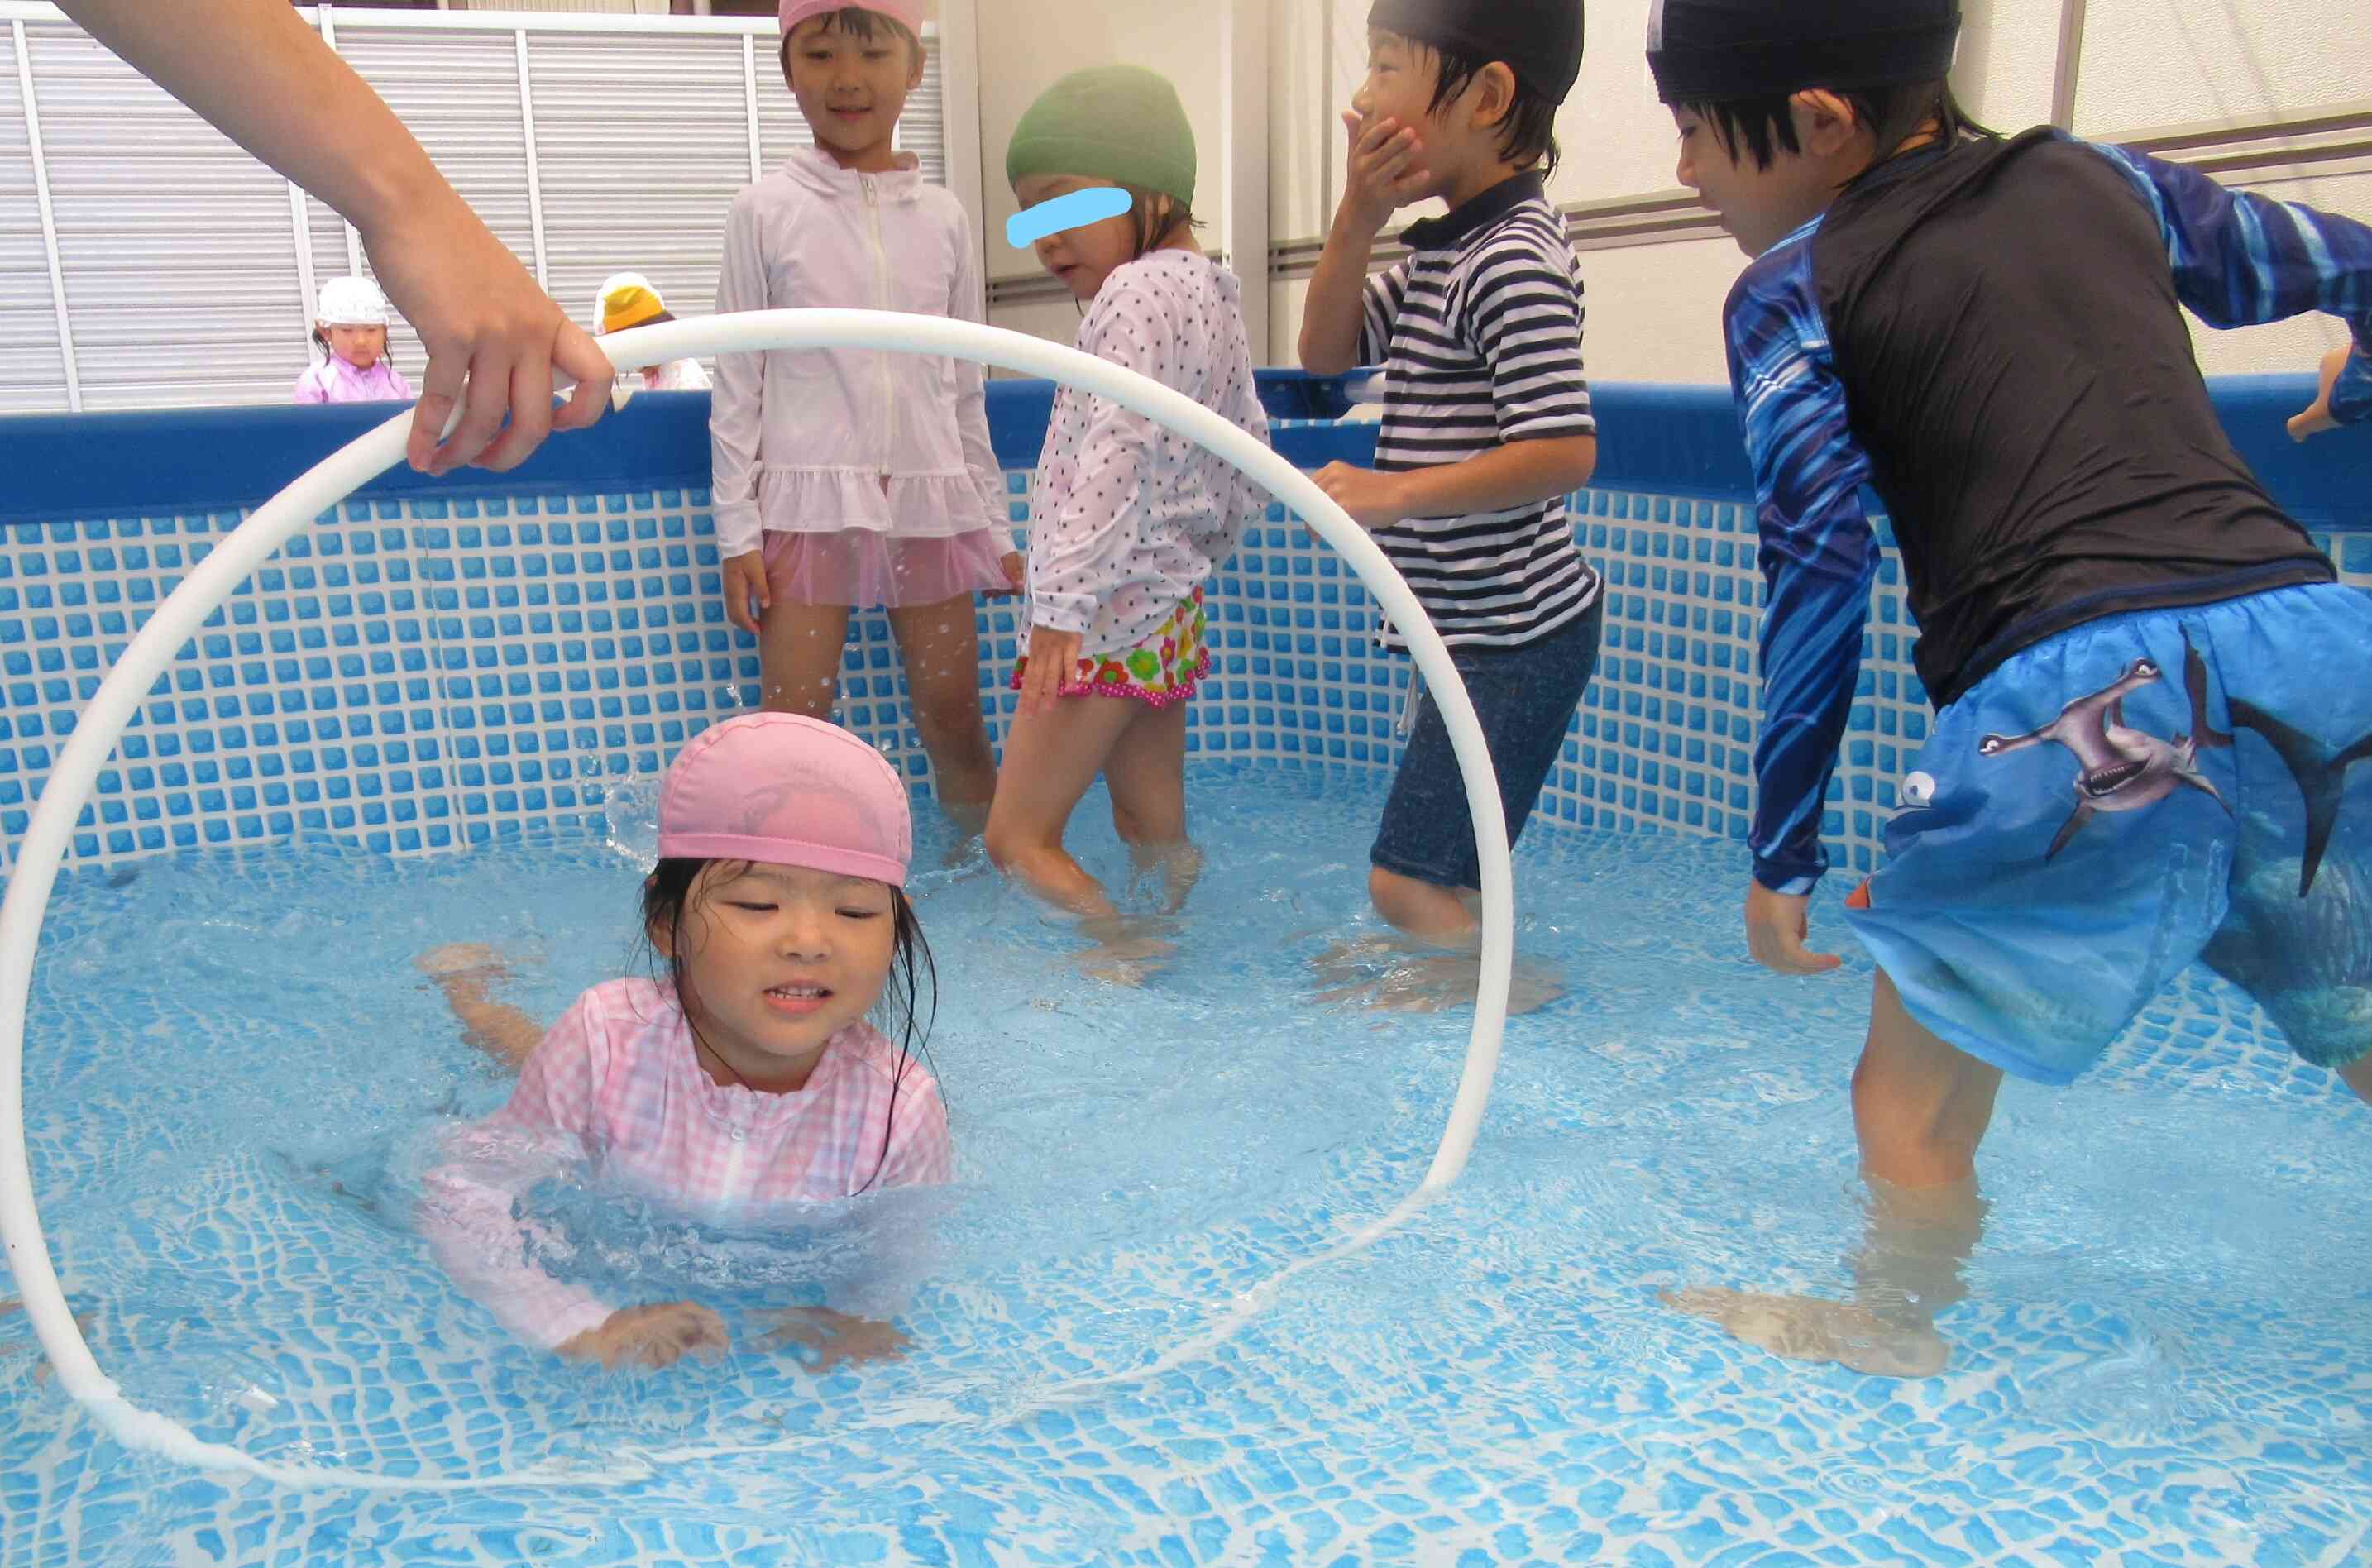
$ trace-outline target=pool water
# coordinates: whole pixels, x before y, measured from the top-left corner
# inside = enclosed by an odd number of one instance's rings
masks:
[[[1064,927],[924,830],[916,893],[941,980],[931,1055],[950,1103],[962,1182],[942,1200],[861,1202],[831,1223],[782,1234],[732,1233],[583,1192],[546,1195],[589,1272],[642,1300],[690,1295],[719,1308],[740,1340],[721,1364],[594,1376],[515,1344],[445,1280],[406,1219],[418,1168],[441,1132],[506,1096],[408,960],[440,942],[488,941],[512,957],[511,998],[549,1020],[584,986],[632,968],[635,866],[603,842],[538,845],[401,865],[325,850],[164,861],[61,885],[34,985],[27,1099],[33,1166],[60,1271],[103,1366],[138,1400],[262,1456],[411,1475],[599,1474],[596,1482],[417,1493],[296,1492],[123,1455],[38,1378],[23,1317],[0,1318],[0,1562],[2339,1562],[2372,1555],[2372,1249],[2365,1247],[2372,1111],[2285,1054],[2235,992],[2192,974],[2074,1090],[2006,1086],[1983,1164],[1992,1217],[1943,1330],[1957,1349],[1945,1376],[1904,1383],[1781,1362],[1659,1305],[1657,1290],[1696,1283],[1839,1294],[1859,1231],[1845,1085],[1866,1012],[1867,966],[1813,981],[1764,976],[1741,952],[1739,851],[1689,838],[1533,832],[1517,855],[1522,950],[1561,968],[1568,994],[1510,1026],[1496,1093],[1469,1172],[1441,1201],[1366,1251],[1295,1273],[1247,1320],[1234,1303],[1396,1202],[1424,1172],[1462,1061],[1470,1015],[1381,1015],[1313,1003],[1310,958],[1364,930],[1365,855],[1384,780],[1364,772],[1205,764],[1189,781],[1210,869],[1186,912],[1177,962],[1138,991],[1081,976]],[[754,1319],[887,1247],[918,1260],[903,1361],[824,1376],[750,1342]],[[1122,874],[1099,793],[1078,819],[1089,865]],[[1834,889],[1815,908],[1816,935],[1843,939]]]

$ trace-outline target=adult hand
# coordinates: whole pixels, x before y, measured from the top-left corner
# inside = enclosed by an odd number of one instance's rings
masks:
[[[2331,414],[2330,403],[2333,389],[2355,351],[2350,345],[2328,351],[2320,363],[2318,396],[2308,408],[2287,422],[2287,430],[2294,441],[2303,442],[2315,435],[2341,427]]]
[[[505,471],[523,462],[552,430],[588,427],[606,412],[613,379],[610,363],[589,334],[575,325],[460,198],[448,188],[440,199],[394,215],[386,227],[361,235],[378,277],[397,308],[418,331],[429,356],[406,456],[415,469],[440,474],[468,463]],[[553,412],[554,370],[576,383],[564,407]],[[458,402],[463,415],[448,438],[442,434]]]
[[[1397,523],[1407,516],[1402,476],[1337,461],[1329,464],[1313,476],[1317,485],[1364,528],[1372,528]]]
[[[1808,932],[1808,896],[1777,893],[1751,880],[1745,905],[1745,921],[1750,948],[1755,959],[1766,968],[1784,974],[1807,975],[1838,970],[1843,960],[1836,955],[1811,951],[1805,946]]]
[[[1389,117],[1369,125],[1357,111],[1347,110],[1343,114],[1349,145],[1345,188],[1337,216],[1341,223],[1370,237],[1379,231],[1401,206],[1422,199],[1430,176],[1419,162],[1424,149],[1417,131]]]
[[[609,1371],[624,1366],[667,1367],[689,1353],[710,1363],[720,1358],[729,1346],[729,1334],[714,1310],[690,1302],[672,1302],[616,1310],[601,1326],[580,1333],[558,1347],[557,1353],[566,1359],[597,1362]]]
[[[754,550],[726,559],[721,564],[726,611],[730,623],[753,634],[759,634],[762,611],[771,608],[771,592],[766,580],[762,551]]]
[[[1068,679],[1077,660],[1083,639],[1081,633],[1059,631],[1042,626],[1032,626],[1018,710],[1024,715],[1052,711],[1060,698],[1060,687]]]

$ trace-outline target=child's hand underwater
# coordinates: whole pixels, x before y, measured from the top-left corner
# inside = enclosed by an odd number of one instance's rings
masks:
[[[815,1373],[827,1373],[843,1362],[858,1363],[899,1359],[911,1345],[911,1341],[892,1325],[818,1307],[786,1308],[765,1316],[771,1327],[760,1342],[762,1348],[781,1349],[795,1345],[815,1352],[814,1359],[807,1364]]]
[[[624,1308],[613,1313],[601,1326],[576,1335],[558,1347],[557,1353],[566,1359],[597,1362],[608,1371],[631,1366],[665,1368],[690,1353],[706,1361],[717,1361],[729,1347],[730,1338],[721,1318],[711,1309],[687,1301]]]

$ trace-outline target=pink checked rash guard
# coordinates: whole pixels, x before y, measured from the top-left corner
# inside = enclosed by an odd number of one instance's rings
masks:
[[[728,1210],[738,1216],[769,1205],[843,1199],[863,1191],[948,1182],[953,1164],[945,1110],[936,1081],[918,1060],[903,1060],[881,1031],[860,1022],[833,1036],[804,1089],[783,1095],[715,1085],[697,1061],[691,1028],[671,986],[629,977],[586,991],[530,1056],[505,1109],[450,1141],[448,1162],[426,1175],[422,1223],[438,1257],[456,1282],[519,1337],[550,1349],[603,1323],[617,1307],[585,1287],[551,1279],[522,1254],[528,1228],[513,1214],[517,1197],[569,1160],[592,1159],[604,1174],[681,1211]]]

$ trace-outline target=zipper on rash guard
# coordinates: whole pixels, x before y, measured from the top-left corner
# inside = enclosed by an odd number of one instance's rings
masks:
[[[889,311],[892,306],[889,261],[882,230],[878,188],[872,177],[859,175],[867,214],[870,242],[876,266],[877,308]],[[882,396],[883,416],[879,476],[885,490],[891,476],[889,454],[893,448],[895,405],[890,354],[886,350],[876,354]]]

